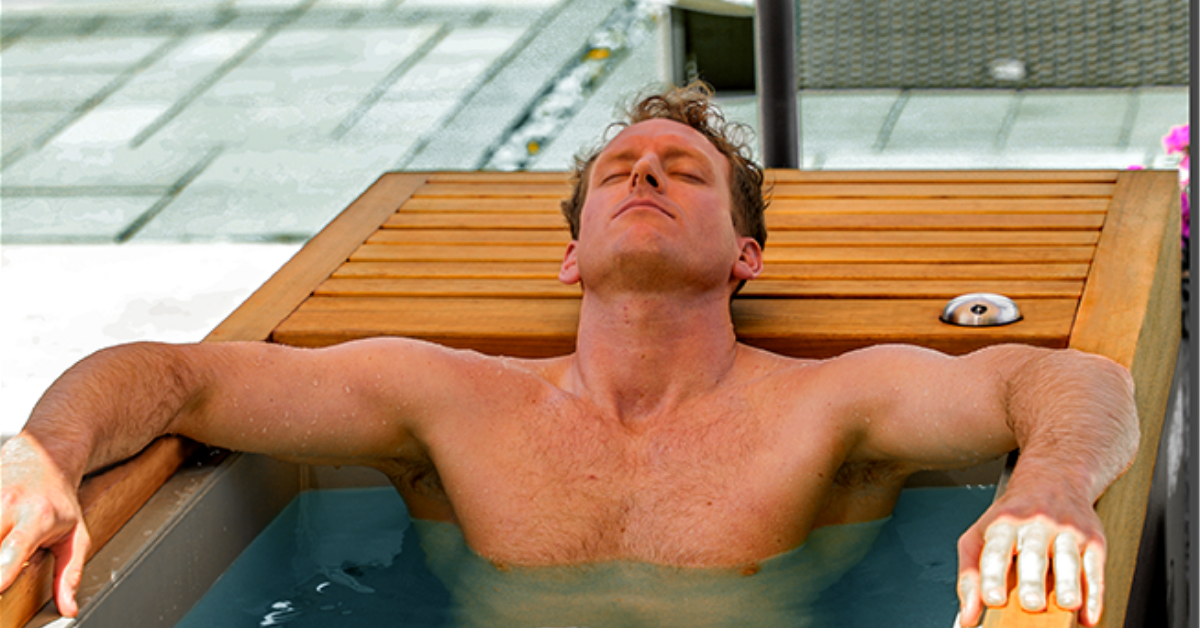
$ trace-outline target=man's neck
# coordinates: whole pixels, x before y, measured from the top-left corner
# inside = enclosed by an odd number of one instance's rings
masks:
[[[581,308],[579,330],[571,384],[579,394],[595,404],[601,412],[632,426],[671,412],[683,402],[715,388],[733,368],[738,351],[727,295],[718,293],[682,296],[675,294],[624,294],[611,297],[596,296],[585,291]]]

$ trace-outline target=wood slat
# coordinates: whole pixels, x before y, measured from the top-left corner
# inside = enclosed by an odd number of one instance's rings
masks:
[[[897,263],[1039,263],[1090,262],[1093,246],[969,247],[851,247],[841,246],[819,247],[769,247],[763,252],[766,263],[826,262],[835,263],[864,262]],[[447,261],[538,262],[561,261],[564,251],[562,246],[537,244],[460,247],[422,244],[405,246],[382,244],[365,244],[351,255],[350,261]]]
[[[983,230],[941,231],[926,230],[922,231],[870,230],[863,229],[854,231],[836,230],[777,231],[769,236],[768,247],[783,246],[1012,246],[1076,245],[1094,246],[1099,238],[1098,231],[1090,230],[1068,231],[999,231]]]
[[[1024,264],[991,263],[937,264],[908,263],[904,264],[872,263],[853,263],[849,264],[829,263],[820,264],[780,263],[765,264],[760,280],[773,279],[790,279],[803,281],[814,279],[913,279],[996,280],[1013,279],[1036,280],[1082,280],[1086,278],[1089,267],[1088,263],[1046,263]]]
[[[766,265],[759,280],[866,279],[975,279],[1083,280],[1087,275],[1089,265],[1085,263],[1011,264],[888,264],[874,263],[840,264],[835,263],[817,264],[775,263]],[[514,262],[503,264],[480,262],[451,262],[425,261],[421,262],[347,262],[332,275],[339,278],[396,278],[411,277],[478,278],[493,277],[554,279],[561,266],[556,262]]]
[[[1069,231],[976,231],[814,230],[799,231],[778,231],[770,235],[769,246],[895,246],[899,245],[936,246],[975,246],[1094,245],[1099,237],[1098,231],[1089,230]],[[370,244],[395,244],[399,245],[426,244],[481,245],[527,243],[532,244],[557,244],[565,246],[571,238],[566,229],[529,230],[397,229],[388,228],[379,230],[366,241]]]
[[[436,298],[455,297],[566,298],[579,298],[581,291],[577,285],[566,285],[553,278],[353,278],[335,278],[324,281],[313,294],[320,296],[363,297],[387,296],[398,296]]]
[[[429,198],[446,197],[470,199],[475,198],[494,198],[498,197],[519,199],[524,198],[540,198],[563,199],[572,192],[570,186],[562,184],[531,182],[507,183],[467,182],[451,183],[430,183],[422,187],[415,198]]]
[[[484,246],[502,244],[554,245],[564,247],[570,240],[570,235],[565,228],[544,230],[500,230],[422,229],[418,230],[385,228],[377,231],[367,240],[367,244],[412,245],[427,244],[462,246]]]
[[[560,203],[565,196],[548,198],[519,198],[499,194],[498,190],[494,196],[454,197],[431,197],[423,195],[414,198],[407,202],[403,208],[403,212],[458,212],[462,211],[479,213],[488,212],[521,213],[544,213],[561,214]]]
[[[968,171],[901,170],[891,171],[804,171],[780,169],[766,169],[765,174],[768,181],[789,182],[871,182],[875,181],[898,182],[1011,182],[1037,183],[1050,181],[1065,182],[1112,183],[1116,181],[1116,172],[1109,170],[1090,171],[1084,170],[990,170]],[[483,183],[506,184],[514,182],[565,183],[571,178],[567,172],[437,172],[426,175],[431,182],[446,183]]]
[[[1040,183],[1036,185],[1021,183],[953,182],[949,182],[904,184],[898,183],[829,183],[779,184],[770,192],[773,199],[804,198],[827,198],[850,199],[859,198],[882,199],[976,198],[1047,198],[1080,197],[1109,198],[1113,192],[1113,185],[1104,183]]]
[[[529,183],[566,185],[571,177],[565,172],[433,172],[426,175],[426,179],[432,183],[442,183],[501,186],[513,184],[525,184]]]
[[[384,244],[364,244],[350,256],[350,261],[391,261],[395,262],[414,261],[465,261],[514,262],[535,262],[562,261],[565,247],[558,245],[498,245],[483,247],[460,247],[433,245],[396,246]]]
[[[1038,183],[1051,182],[1114,183],[1117,179],[1117,172],[1109,170],[953,170],[833,171],[777,169],[767,169],[765,173],[767,182],[842,182],[857,183],[880,182],[1007,182]]]
[[[418,228],[449,229],[557,229],[567,230],[567,224],[561,214],[549,212],[537,213],[440,212],[434,213],[416,212],[405,209],[389,218],[384,227],[390,229],[414,229]]]
[[[794,213],[767,214],[766,221],[769,230],[792,229],[865,229],[928,230],[933,229],[956,230],[1018,230],[1041,229],[1055,230],[1064,229],[1100,229],[1105,221],[1104,213],[1058,214],[957,214],[949,221],[946,214],[919,214],[853,213],[839,214],[817,213],[810,214]]]
[[[1089,262],[1095,248],[1090,246],[1046,246],[1012,247],[995,246],[981,247],[972,246],[914,247],[831,247],[768,247],[764,252],[764,258],[768,263],[783,262],[877,262],[901,264],[930,262],[953,263],[995,263]]]
[[[920,230],[1098,230],[1103,226],[1104,212],[1075,213],[985,214],[960,214],[949,222],[945,214],[927,213],[914,214],[858,213],[783,213],[768,210],[765,221],[772,234],[784,230],[809,229],[823,230],[832,229],[846,230],[869,229]],[[402,211],[388,219],[384,227],[392,228],[521,229],[566,228],[565,220],[557,212],[531,213],[526,214],[491,212],[445,212],[425,213],[408,211],[411,200]]]
[[[792,198],[775,196],[767,209],[767,213],[813,212],[828,213],[858,213],[881,214],[906,213],[939,213],[944,214],[973,213],[1034,214],[1041,213],[1084,213],[1105,211],[1109,201],[1107,197],[1093,198],[982,198],[960,197],[900,198],[860,198],[846,197],[824,198]]]
[[[445,262],[435,261],[395,263],[391,262],[357,262],[353,261],[342,265],[332,276],[336,278],[402,278],[407,277],[418,278],[422,277],[437,278],[536,278],[551,279],[556,278],[560,267],[560,262],[513,262],[502,264],[483,262]]]
[[[1014,299],[1031,298],[1055,298],[1078,299],[1084,287],[1084,281],[1046,281],[1012,280],[994,281],[975,279],[963,280],[838,280],[774,281],[761,278],[745,285],[740,293],[747,297],[763,297],[840,298],[857,299],[862,298],[887,299],[931,298],[948,300],[967,293],[982,292],[999,293]]]
[[[797,198],[837,198],[846,199],[861,198],[884,199],[969,197],[982,198],[1030,198],[1083,197],[1106,198],[1113,194],[1113,185],[1106,183],[1047,182],[1034,185],[1017,182],[963,182],[957,181],[900,183],[863,181],[840,183],[796,183],[778,182],[770,194],[774,199]],[[530,181],[512,183],[475,183],[465,182],[429,183],[417,194],[418,198],[444,197],[475,198],[505,197],[510,198],[563,198],[571,192],[570,185]]]
[[[738,298],[732,306],[739,335],[745,342],[793,356],[828,357],[848,350],[882,342],[909,342],[959,354],[999,342],[1022,342],[1039,346],[1065,347],[1076,305],[1076,299],[1032,299],[1020,304],[1026,319],[1012,325],[992,328],[964,328],[947,325],[937,320],[945,301],[938,299],[861,300],[849,299],[811,299],[787,300]],[[297,346],[324,346],[359,338],[383,335],[405,336],[488,352],[531,357],[561,355],[572,350],[578,319],[578,301],[571,299],[480,299],[458,298],[430,299],[403,297],[348,298],[313,296],[277,327],[272,337],[274,341]]]
[[[825,197],[817,198],[796,194],[785,194],[778,189],[771,197],[767,213],[793,212],[858,213],[946,213],[969,212],[1000,213],[1057,213],[1102,212],[1107,208],[1108,196],[1096,197],[1037,197],[1029,198],[937,196],[914,198],[905,197],[889,198],[887,204],[881,204],[879,198],[848,197]],[[403,206],[405,212],[472,212],[561,213],[560,203],[566,196],[511,196],[493,188],[482,188],[476,195],[442,196],[427,196],[425,191],[429,186]]]
[[[746,284],[741,293],[748,297],[862,298],[890,299],[905,298],[937,298],[948,299],[970,292],[988,292],[1001,293],[1012,298],[1079,298],[1083,289],[1083,281],[975,280],[779,280],[759,279]],[[313,294],[320,296],[403,296],[437,298],[465,297],[579,298],[581,292],[577,285],[564,285],[555,278],[344,278],[336,277],[323,282]]]

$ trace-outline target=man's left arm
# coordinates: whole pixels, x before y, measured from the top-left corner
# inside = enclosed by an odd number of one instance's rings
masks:
[[[1006,400],[1008,423],[1022,452],[1004,494],[959,541],[959,593],[963,626],[976,625],[983,605],[1003,606],[1007,598],[1007,576],[1015,552],[1017,560],[1019,600],[1026,611],[1046,608],[1045,577],[1052,560],[1057,602],[1060,607],[1078,611],[1081,624],[1095,626],[1102,613],[1105,543],[1102,526],[1093,506],[1098,498],[1134,461],[1139,435],[1132,379],[1126,369],[1103,357],[1072,351],[1035,351],[1029,356],[1013,356],[1014,368],[1008,372]]]
[[[1021,454],[1004,493],[959,540],[959,588],[961,626],[976,626],[985,605],[1002,606],[1006,602],[1008,571],[1016,556],[1019,600],[1026,610],[1044,610],[1047,567],[1053,563],[1057,605],[1078,612],[1083,625],[1096,625],[1102,611],[1105,538],[1093,505],[1106,488],[1132,464],[1139,436],[1132,380],[1126,369],[1106,358],[1071,350],[1052,350],[1005,344],[956,358],[912,347],[884,347],[864,351],[854,359],[873,381],[857,414],[866,418],[856,455],[873,459],[893,460],[921,468],[960,467],[994,458],[1016,445]]]

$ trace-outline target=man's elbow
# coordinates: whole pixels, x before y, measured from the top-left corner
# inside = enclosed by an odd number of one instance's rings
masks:
[[[1112,450],[1123,473],[1135,462],[1140,440],[1140,426],[1136,401],[1135,380],[1127,367],[1105,356],[1074,350],[1067,350],[1087,363],[1087,367],[1102,384],[1096,389],[1104,395],[1109,415],[1116,424],[1116,432]]]

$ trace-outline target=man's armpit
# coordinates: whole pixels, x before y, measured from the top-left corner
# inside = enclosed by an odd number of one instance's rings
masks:
[[[845,463],[838,471],[834,479],[834,484],[842,489],[890,488],[904,481],[910,473],[901,464],[891,461],[865,461]]]

